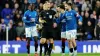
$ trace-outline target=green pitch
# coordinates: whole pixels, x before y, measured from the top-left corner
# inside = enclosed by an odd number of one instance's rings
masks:
[[[78,53],[78,55],[76,56],[100,56],[100,54],[99,53],[91,54],[93,53],[88,54]],[[0,54],[0,56],[27,56],[27,54]],[[52,54],[52,56],[61,56],[61,54]],[[34,54],[31,54],[31,56],[34,56]],[[68,56],[68,54],[64,55],[67,56]]]

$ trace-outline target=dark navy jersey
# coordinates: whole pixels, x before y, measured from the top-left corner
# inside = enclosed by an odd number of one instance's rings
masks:
[[[61,13],[59,19],[60,17],[61,27],[61,31],[64,32],[66,31],[66,26],[65,28],[66,24],[66,18],[64,17],[64,13]]]

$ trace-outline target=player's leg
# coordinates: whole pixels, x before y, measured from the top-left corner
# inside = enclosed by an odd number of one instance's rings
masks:
[[[34,36],[34,40],[35,52],[36,56],[37,55],[38,43],[38,32],[36,28],[36,26],[34,26],[31,28],[32,30],[31,29],[32,33],[31,31],[33,38]]]
[[[27,37],[27,46],[26,44],[28,56],[30,56],[30,39],[31,38]]]
[[[66,32],[61,32],[61,36],[62,46],[62,56],[65,56],[65,46],[66,36]]]
[[[36,36],[34,36],[34,42],[35,50],[35,54],[38,55],[37,53],[38,47],[38,37]]]
[[[42,47],[44,46],[45,48],[46,39],[47,35],[47,31],[44,29],[42,29],[40,42],[40,56],[42,55]]]
[[[62,40],[62,56],[66,55],[65,54],[65,43],[66,39],[64,38],[60,39]]]
[[[26,28],[25,27],[26,38],[27,44],[26,44],[28,56],[30,56],[30,38],[31,36],[30,27]]]
[[[50,43],[48,51],[49,56],[51,56],[51,52],[53,47],[53,42],[54,42],[53,38],[50,38],[49,41]]]
[[[68,40],[69,49],[70,51],[69,55],[72,56],[73,54],[73,47],[72,40]]]
[[[44,51],[44,55],[47,55],[48,49],[48,42],[49,42],[47,38],[46,41],[44,44],[44,49],[45,47]]]
[[[69,51],[69,56],[73,56],[73,45],[71,37],[71,32],[70,31],[66,31],[67,41],[68,39],[68,44],[70,52]]]
[[[74,52],[74,56],[78,55],[77,54],[77,47],[75,39],[73,37],[72,42],[74,51],[72,52]]]
[[[77,46],[75,38],[76,40],[76,34],[77,34],[76,30],[72,30],[73,34],[72,37],[72,41],[74,52],[74,56],[78,55],[77,54]]]
[[[46,38],[41,38],[40,41],[40,56],[42,56],[42,46],[43,48],[45,41],[46,43]]]
[[[47,38],[49,41],[49,46],[48,51],[48,55],[51,56],[51,52],[53,48],[54,40],[53,41],[54,34],[53,29],[51,29],[49,30],[47,36],[48,34],[48,38]]]

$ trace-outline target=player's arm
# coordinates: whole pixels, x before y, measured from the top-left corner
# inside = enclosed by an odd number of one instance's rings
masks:
[[[30,23],[31,21],[26,20],[27,18],[27,12],[25,12],[23,18],[22,19],[24,23]]]
[[[53,21],[53,27],[56,28],[57,26],[57,24],[56,19],[58,19],[54,16]],[[56,12],[52,10],[53,11],[53,15],[57,15],[56,14]]]
[[[55,17],[54,21],[58,24],[60,23],[60,13],[56,13],[54,17]]]
[[[35,22],[37,24],[39,24],[39,19],[38,21],[39,17],[39,15],[36,11],[36,15]]]
[[[39,16],[39,23],[46,23],[45,19],[44,21],[43,18],[43,12],[41,12]]]
[[[78,24],[81,25],[82,25],[82,23],[83,19],[81,15],[78,15],[80,14],[75,11],[75,14],[78,19]]]

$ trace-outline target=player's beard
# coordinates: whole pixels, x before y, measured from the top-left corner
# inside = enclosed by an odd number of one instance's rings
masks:
[[[34,9],[31,9],[32,12]]]
[[[35,10],[33,9],[35,8],[31,8],[31,11]]]

